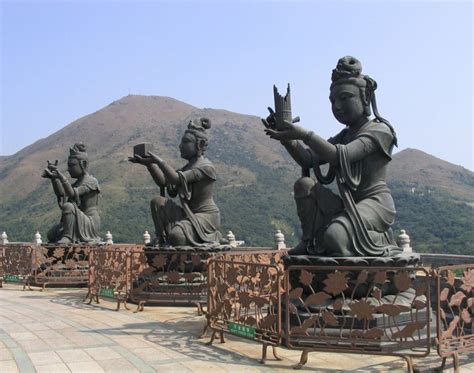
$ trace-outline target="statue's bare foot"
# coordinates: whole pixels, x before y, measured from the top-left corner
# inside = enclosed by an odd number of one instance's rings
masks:
[[[67,237],[62,237],[61,239],[57,241],[57,244],[68,244],[72,243],[72,240]]]
[[[289,250],[288,254],[291,255],[308,255],[308,249],[310,242],[309,240],[302,240],[299,244],[290,250]]]

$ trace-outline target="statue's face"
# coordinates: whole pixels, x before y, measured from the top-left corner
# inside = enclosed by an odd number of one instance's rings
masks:
[[[340,84],[332,87],[330,94],[330,99],[332,106],[332,111],[335,117],[339,122],[349,126],[358,123],[362,117],[365,117],[364,111],[365,105],[362,99],[359,87],[353,84]]]
[[[185,133],[182,139],[179,147],[181,155],[182,158],[188,160],[196,156],[197,156],[198,152],[197,142],[195,137],[193,134],[189,133]]]
[[[80,177],[83,173],[84,172],[79,160],[75,158],[69,158],[68,161],[68,172],[72,178],[76,178]]]

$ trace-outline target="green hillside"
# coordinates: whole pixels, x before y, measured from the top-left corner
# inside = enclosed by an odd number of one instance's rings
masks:
[[[264,135],[259,118],[220,110],[196,108],[168,97],[127,96],[94,113],[79,119],[54,134],[31,145],[11,156],[0,158],[0,230],[7,232],[11,241],[30,241],[37,229],[45,236],[48,228],[59,220],[60,214],[49,181],[39,177],[47,159],[59,159],[64,170],[68,147],[79,140],[88,145],[91,162],[90,171],[100,182],[103,194],[100,206],[102,213],[102,237],[108,229],[113,233],[115,242],[140,242],[144,231],[154,232],[149,209],[149,200],[160,193],[144,167],[126,161],[136,143],[152,142],[160,155],[176,167],[185,163],[179,157],[178,144],[186,124],[191,117],[206,116],[212,119],[211,138],[208,154],[219,172],[215,198],[221,210],[223,234],[232,229],[238,240],[245,240],[248,245],[267,246],[272,244],[275,228],[283,231],[288,245],[297,244],[300,233],[292,194],[293,184],[300,172],[281,146]],[[474,173],[414,149],[407,149],[395,155],[390,167],[389,181],[395,200],[398,213],[395,229],[406,229],[412,240],[412,245],[416,251],[456,253],[472,253],[474,238],[473,218],[474,214]]]

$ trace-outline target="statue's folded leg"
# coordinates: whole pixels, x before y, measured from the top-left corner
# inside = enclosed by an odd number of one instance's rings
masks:
[[[168,240],[168,236],[175,223],[185,218],[182,208],[173,201],[171,199],[160,196],[151,200],[150,204],[152,216],[155,228],[156,238],[156,244],[164,243]]]
[[[353,229],[349,218],[345,214],[338,217],[328,226],[323,235],[322,246],[327,256],[338,257],[343,257],[354,256],[355,254],[352,248],[352,243]]]
[[[48,230],[47,234],[47,238],[49,243],[54,243],[58,241],[61,237],[62,229],[62,224],[60,223],[58,224],[56,224]]]
[[[76,222],[75,209],[74,205],[72,203],[68,202],[62,206],[62,210],[61,227],[62,227],[61,238],[56,242],[61,244],[65,243],[69,243],[73,242],[75,237],[74,230]]]
[[[315,179],[308,177],[302,177],[295,182],[294,189],[294,195],[297,208],[297,213],[301,223],[302,233],[302,239],[300,243],[288,253],[291,255],[324,255],[325,251],[321,241],[322,234],[326,226],[328,226],[335,215],[343,210],[343,206],[340,197],[327,188],[318,183]]]

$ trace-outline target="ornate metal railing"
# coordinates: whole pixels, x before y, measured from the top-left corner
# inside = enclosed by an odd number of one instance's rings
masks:
[[[274,357],[278,359],[275,348],[281,343],[281,295],[284,291],[283,286],[283,272],[281,267],[276,264],[264,263],[257,263],[260,258],[271,262],[270,255],[249,254],[246,262],[237,261],[238,257],[232,257],[232,255],[224,255],[219,258],[210,261],[209,266],[207,325],[213,331],[210,342],[211,344],[218,332],[223,343],[224,339],[224,333],[229,333],[262,343],[262,362],[265,362],[267,347],[272,345]]]
[[[88,301],[89,305],[93,301],[99,303],[99,297],[111,298],[117,300],[117,306],[116,310],[119,310],[122,303],[126,309],[128,309],[127,302],[131,292],[131,276],[134,271],[140,271],[139,263],[132,262],[132,255],[143,251],[143,246],[137,245],[128,245],[124,244],[120,245],[108,245],[90,250],[89,259],[89,263],[88,282],[89,290],[84,301]]]
[[[33,267],[33,262],[34,246],[31,244],[11,244],[0,245],[0,287],[2,287],[3,282],[12,282],[26,284],[26,282],[32,273]]]
[[[413,370],[412,357],[426,357],[430,351],[430,318],[431,314],[429,298],[429,273],[421,268],[366,267],[318,266],[290,266],[286,272],[287,290],[285,300],[285,332],[287,348],[303,350],[300,362],[295,368],[300,368],[307,362],[308,352],[314,351],[376,354],[398,356],[406,360],[410,371]]]
[[[144,305],[196,305],[200,314],[202,313],[202,306],[206,303],[207,285],[207,270],[208,260],[216,254],[208,251],[168,251],[147,249],[141,252],[135,252],[131,254],[132,265],[130,269],[131,291],[129,298],[131,302],[138,304],[138,310],[143,310]]]
[[[474,264],[468,264],[466,265],[456,265],[440,267],[433,271],[436,277],[436,292],[438,296],[436,305],[437,323],[437,350],[439,355],[443,358],[442,367],[443,368],[448,357],[452,357],[454,369],[457,373],[459,370],[459,354],[463,353],[474,352]]]
[[[29,278],[26,284],[28,287],[32,285],[36,286],[40,286],[44,289],[48,285],[87,286],[88,282],[88,277],[89,253],[92,247],[85,244],[79,244],[75,245],[45,245],[33,247],[33,267],[32,274]]]

